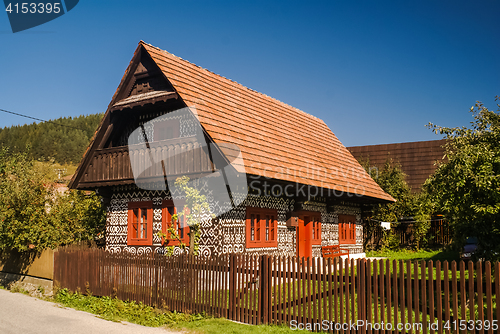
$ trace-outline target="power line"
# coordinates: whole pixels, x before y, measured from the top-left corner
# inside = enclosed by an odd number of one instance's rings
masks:
[[[11,114],[27,118],[43,122],[57,125],[67,127],[84,131],[86,131],[86,130],[81,128],[75,127],[68,125],[58,123],[41,119],[26,115],[21,114],[6,110],[2,109],[0,109],[0,111]]]

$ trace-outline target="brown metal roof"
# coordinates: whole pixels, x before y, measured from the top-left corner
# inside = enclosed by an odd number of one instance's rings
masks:
[[[406,175],[406,180],[414,192],[420,191],[421,187],[425,181],[437,168],[436,161],[442,161],[444,156],[444,148],[445,140],[435,140],[433,141],[426,141],[386,144],[380,145],[355,146],[346,148],[358,159],[369,159],[370,165],[382,168],[388,158],[400,163],[402,168]]]
[[[270,97],[202,68],[165,51],[141,41],[134,55],[135,58],[142,47],[148,53],[185,104],[190,107],[195,107],[200,123],[216,143],[230,143],[238,145],[242,153],[244,164],[234,166],[238,171],[261,176],[361,195],[384,201],[395,201],[392,197],[383,191],[362,168],[357,161],[322,120]],[[120,90],[130,72],[131,62],[109,106],[117,103]],[[73,180],[78,184],[78,179]]]

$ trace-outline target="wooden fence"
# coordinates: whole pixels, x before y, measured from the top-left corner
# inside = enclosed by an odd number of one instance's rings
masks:
[[[452,230],[447,221],[443,219],[436,220],[432,220],[428,231],[425,236],[425,244],[429,246],[445,246],[451,243],[452,235]],[[369,248],[376,249],[381,246],[384,238],[388,231],[384,230],[378,221],[376,222],[372,222],[364,228],[364,246]],[[416,231],[415,223],[411,222],[400,222],[397,226],[392,228],[392,232],[396,234],[401,248],[416,246],[415,229]]]
[[[250,324],[278,324],[317,331],[340,333],[497,333],[500,311],[496,297],[500,289],[500,264],[487,262],[434,262],[430,261],[410,262],[382,260],[374,261],[362,259],[354,260],[236,255],[226,255],[215,258],[180,256],[136,256],[124,254],[110,254],[102,250],[56,251],[54,279],[61,287],[104,296],[113,296],[181,312],[201,312]]]

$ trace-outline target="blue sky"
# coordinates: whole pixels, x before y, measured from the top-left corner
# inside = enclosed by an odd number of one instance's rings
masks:
[[[500,95],[500,1],[328,1],[324,2],[314,1],[100,1],[82,0],[73,10],[55,20],[23,32],[12,34],[6,12],[0,14],[1,65],[0,108],[44,119],[104,112],[140,40],[151,44],[323,119],[346,146],[441,139],[424,126],[429,122],[445,126],[467,126],[472,119],[468,110],[478,99],[491,109],[497,110],[494,95]],[[31,121],[0,112],[0,127],[22,124]],[[315,131],[305,124],[304,131]]]

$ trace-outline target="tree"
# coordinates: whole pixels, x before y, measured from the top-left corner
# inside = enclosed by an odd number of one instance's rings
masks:
[[[14,154],[10,155],[7,149],[0,150],[0,248],[11,248],[23,251],[33,248],[39,243],[39,237],[48,233],[49,228],[46,212],[46,199],[49,195],[48,189],[44,187],[43,181],[44,177],[33,168],[33,163],[28,159],[26,154]]]
[[[95,114],[93,115],[82,115],[76,118],[68,117],[61,118],[47,122],[35,123],[18,126],[6,127],[0,130],[0,146],[8,147],[11,153],[16,153],[25,152],[26,147],[30,146],[30,154],[34,159],[46,160],[53,158],[60,163],[75,163],[79,162],[87,146],[102,118],[104,114]]]
[[[368,235],[375,228],[379,227],[380,221],[391,222],[396,225],[402,218],[410,217],[414,220],[416,245],[419,248],[430,226],[429,216],[430,208],[428,198],[426,193],[413,194],[410,187],[405,180],[406,175],[401,168],[400,164],[388,157],[381,171],[370,166],[369,160],[361,161],[361,164],[380,187],[394,198],[397,202],[386,204],[379,204],[374,207],[372,217],[375,221],[366,227]],[[394,248],[399,247],[399,241],[393,230],[385,237],[385,247]]]
[[[92,239],[96,233],[103,229],[105,220],[105,213],[101,205],[100,198],[94,194],[87,195],[80,191],[73,191],[63,194],[59,194],[50,186],[51,180],[43,170],[36,167],[34,161],[29,158],[29,153],[10,153],[8,149],[4,148],[0,150],[0,250],[7,249],[13,249],[23,252],[31,249],[40,250],[47,248],[55,248],[61,245],[73,243],[77,241]]]
[[[205,195],[200,194],[199,190],[189,185],[189,177],[184,176],[176,179],[175,185],[181,189],[185,194],[185,203],[184,210],[172,215],[172,221],[175,222],[185,215],[185,221],[189,228],[189,255],[198,255],[200,231],[199,230],[203,217],[207,215],[207,214],[213,218],[213,214],[210,213],[210,209]],[[171,225],[168,230],[170,237],[179,241],[181,249],[187,247],[182,241],[179,236],[176,229]],[[168,235],[162,232],[158,232],[158,235],[163,238],[168,238]]]
[[[500,259],[500,113],[488,110],[481,102],[477,102],[470,110],[474,119],[469,128],[465,127],[452,128],[437,126],[431,123],[427,126],[439,134],[444,135],[447,140],[445,153],[448,161],[440,165],[436,171],[425,183],[425,187],[432,196],[437,208],[450,220],[450,224],[454,232],[453,244],[460,249],[468,236],[474,236],[478,238],[480,253],[475,255],[488,259]],[[497,95],[496,101],[500,100]]]
[[[381,170],[377,169],[375,173],[372,167],[367,169],[374,180],[384,191],[392,196],[396,201],[395,203],[383,204],[377,205],[374,210],[374,218],[380,220],[390,222],[395,222],[404,217],[412,216],[413,198],[410,188],[405,180],[406,176],[402,170],[400,164],[395,162],[389,157],[384,164],[384,166]],[[368,160],[364,165],[366,169],[369,164]]]
[[[63,244],[70,244],[78,241],[93,240],[98,235],[104,233],[106,212],[101,203],[101,198],[93,192],[87,193],[77,190],[71,190],[55,197],[51,204],[51,208],[48,215],[52,225],[56,227],[58,231],[54,238],[53,247]]]

